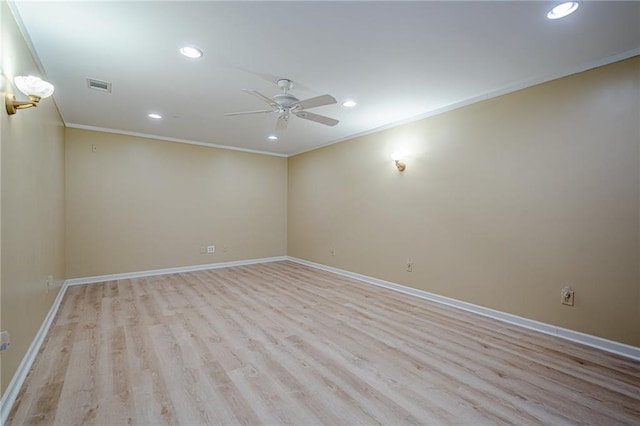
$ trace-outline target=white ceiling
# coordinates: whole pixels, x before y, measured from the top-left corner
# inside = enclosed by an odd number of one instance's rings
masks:
[[[67,125],[289,155],[422,117],[459,105],[640,53],[640,2],[585,1],[574,15],[551,22],[544,15],[557,2],[543,1],[401,2],[295,1],[277,2],[97,1],[19,1],[11,4],[48,79],[57,86],[54,98]],[[316,108],[313,112],[341,120],[332,128],[294,117],[278,141],[266,140],[276,124],[276,114],[224,117],[225,112],[263,109],[267,105],[240,90],[253,88],[269,96],[278,93],[276,79],[289,77],[295,85],[291,93],[301,99],[329,93],[340,103]],[[86,88],[86,77],[112,82],[112,94]],[[181,56],[177,50],[188,43],[205,51],[202,59],[194,60]],[[359,104],[350,110],[339,104],[349,97]],[[157,122],[146,117],[149,112],[158,112],[165,117]]]

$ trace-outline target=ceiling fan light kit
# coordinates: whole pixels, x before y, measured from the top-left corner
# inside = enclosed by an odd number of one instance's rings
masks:
[[[290,116],[294,115],[300,118],[329,126],[335,126],[340,122],[335,119],[307,111],[307,109],[338,103],[333,96],[327,94],[303,100],[301,100],[289,93],[293,86],[293,82],[288,79],[281,79],[277,81],[277,85],[282,92],[275,95],[271,98],[257,91],[244,89],[245,92],[254,96],[269,105],[271,109],[228,113],[224,116],[229,116],[272,113],[278,113],[278,118],[276,122],[276,132],[282,132],[287,128]]]

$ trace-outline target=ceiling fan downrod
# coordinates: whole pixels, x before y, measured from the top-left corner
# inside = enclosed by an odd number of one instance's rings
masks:
[[[293,83],[291,80],[287,79],[279,79],[277,82],[278,87],[282,90],[284,94],[287,94],[289,90],[293,89]]]

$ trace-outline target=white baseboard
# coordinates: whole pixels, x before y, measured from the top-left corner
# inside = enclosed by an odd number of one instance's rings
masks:
[[[189,272],[205,270],[264,263],[274,262],[287,260],[286,256],[253,259],[206,264],[178,267],[151,270],[135,272],[113,274],[79,278],[68,279],[67,284],[71,286],[117,280],[136,278],[153,276]]]
[[[298,258],[287,256],[287,260],[318,269],[334,273],[360,281],[436,302],[478,314],[532,330],[555,336],[636,360],[640,360],[640,348],[575,331],[518,316],[473,304],[387,281],[352,272]]]
[[[102,282],[123,279],[135,278],[205,270],[272,262],[287,260],[286,256],[273,257],[225,262],[160,269],[136,272],[115,274],[71,279],[65,281],[46,317],[20,364],[17,370],[3,395],[0,404],[0,425],[4,425],[12,409],[21,388],[28,374],[58,310],[68,286]]]
[[[36,335],[33,340],[4,393],[0,402],[0,425],[4,425],[14,404],[20,390],[27,376],[38,353],[58,310],[68,286],[65,281],[60,289],[55,300]]]

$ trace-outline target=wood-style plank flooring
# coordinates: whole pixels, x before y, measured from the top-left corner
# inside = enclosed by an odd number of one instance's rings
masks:
[[[594,424],[599,425],[640,424],[640,363],[550,336],[540,334],[483,317],[290,262],[281,262],[117,281],[69,288],[56,318],[13,409],[8,424],[113,425],[296,424],[300,425],[403,424]]]

